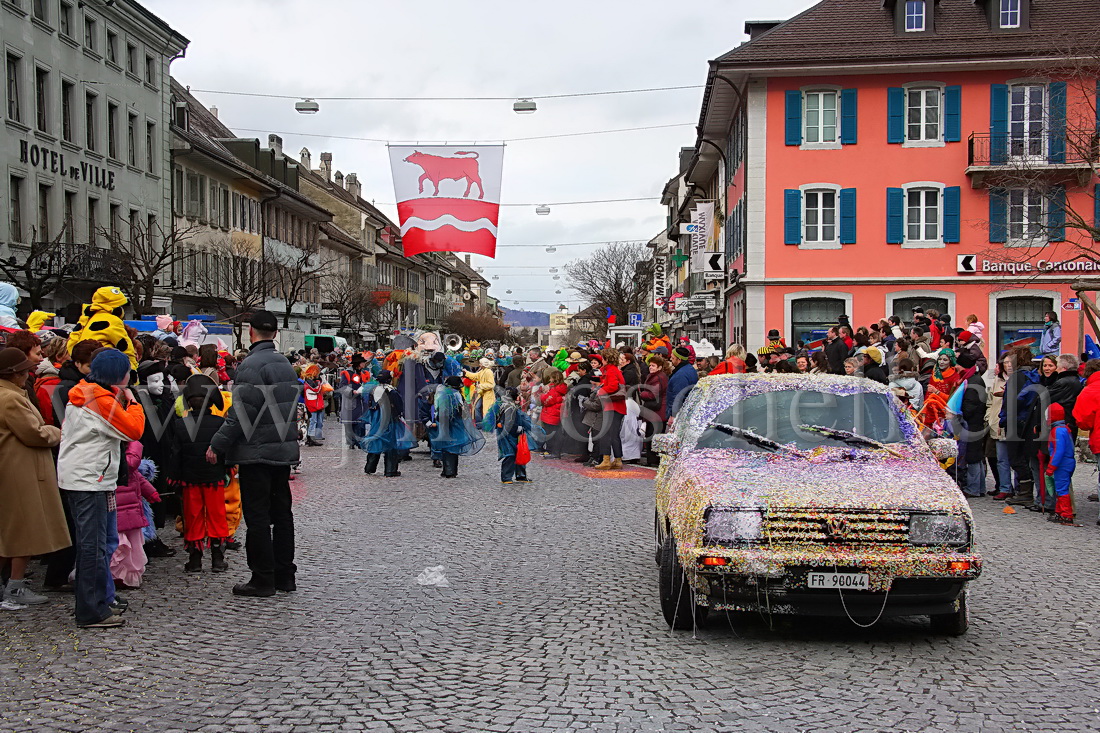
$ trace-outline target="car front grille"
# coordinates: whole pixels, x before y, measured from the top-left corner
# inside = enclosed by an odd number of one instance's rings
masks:
[[[806,509],[771,509],[764,513],[762,543],[787,545],[804,544],[898,546],[908,546],[909,513],[898,511],[862,511]]]

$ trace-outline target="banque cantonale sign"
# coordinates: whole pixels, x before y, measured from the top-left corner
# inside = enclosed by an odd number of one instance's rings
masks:
[[[982,259],[980,272],[988,273],[1020,274],[1037,272],[1041,273],[1054,272],[1087,272],[1100,271],[1100,262],[1084,260],[1052,261],[1041,259],[1034,263],[1028,262],[1005,262]]]
[[[77,181],[85,182],[95,187],[110,191],[115,190],[115,172],[98,165],[82,161],[77,165],[66,165],[65,154],[37,144],[33,144],[26,140],[20,140],[20,162],[35,168]]]

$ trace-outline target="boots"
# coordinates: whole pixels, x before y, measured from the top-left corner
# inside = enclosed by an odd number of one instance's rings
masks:
[[[611,469],[623,469],[623,463],[622,458],[614,458],[611,462]]]
[[[202,559],[203,553],[201,549],[195,548],[189,548],[188,551],[189,558],[184,567],[185,572],[193,573],[202,571]]]
[[[215,573],[219,573],[227,571],[229,567],[224,557],[224,544],[221,542],[212,542],[211,547],[211,570]]]
[[[612,467],[611,457],[604,454],[602,462],[593,467],[597,470],[610,470]]]
[[[1010,505],[1023,506],[1028,506],[1034,504],[1033,491],[1033,481],[1029,481],[1021,480],[1014,495],[1007,499],[1006,503]]]

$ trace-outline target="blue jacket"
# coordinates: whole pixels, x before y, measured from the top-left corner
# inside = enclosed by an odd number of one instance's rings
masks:
[[[667,414],[670,418],[677,413],[680,406],[692,387],[698,382],[698,374],[694,366],[685,361],[675,368],[668,381],[667,404]]]
[[[1050,459],[1049,464],[1059,471],[1074,471],[1076,464],[1074,450],[1074,443],[1071,432],[1064,421],[1057,421],[1051,424],[1050,451]]]
[[[1031,412],[1039,395],[1039,391],[1036,387],[1039,381],[1039,370],[1030,369],[1015,372],[1011,375],[1005,387],[1001,410],[999,414],[999,425],[1003,428],[1009,428],[1008,418],[1011,414],[1015,419],[1016,427],[1015,434],[1018,440],[1023,437],[1023,429],[1028,421]]]

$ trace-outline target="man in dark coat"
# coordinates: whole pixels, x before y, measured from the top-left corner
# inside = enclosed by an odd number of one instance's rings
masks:
[[[1076,440],[1077,430],[1077,424],[1072,415],[1072,411],[1078,397],[1084,387],[1084,383],[1078,374],[1078,358],[1071,354],[1064,354],[1057,357],[1058,372],[1049,387],[1050,403],[1056,403],[1061,404],[1065,412],[1067,426]]]
[[[988,428],[985,423],[987,404],[986,386],[980,374],[976,369],[975,358],[968,352],[964,352],[958,356],[957,367],[964,375],[963,385],[965,389],[963,395],[960,419],[955,421],[954,428],[959,447],[959,455],[957,461],[957,480],[964,493],[968,496],[983,496],[985,492],[985,470],[984,447]]]
[[[212,464],[219,460],[238,465],[244,519],[247,525],[246,554],[252,577],[248,582],[235,585],[233,591],[235,595],[269,597],[277,590],[295,591],[294,530],[289,483],[291,465],[300,462],[296,417],[300,385],[290,362],[276,350],[274,342],[278,328],[277,318],[269,311],[255,311],[250,318],[250,352],[238,367],[232,403],[225,422],[212,439],[206,458]]]
[[[824,348],[824,352],[829,366],[829,370],[831,374],[841,375],[845,374],[844,367],[844,361],[847,357],[848,353],[848,348],[844,340],[840,338],[839,329],[835,326],[828,329],[827,336],[827,343]]]

